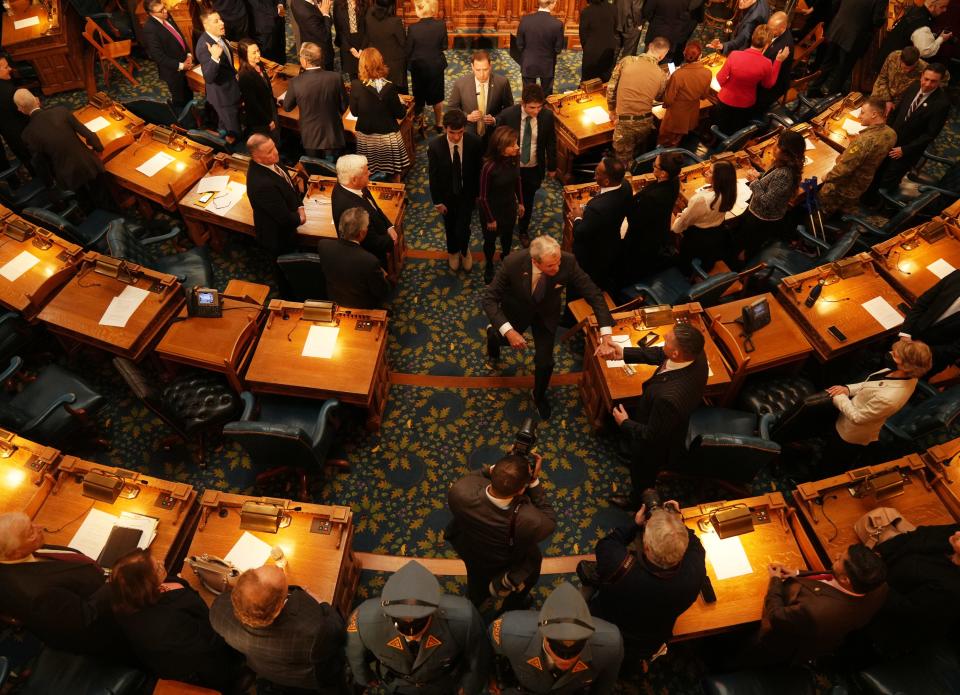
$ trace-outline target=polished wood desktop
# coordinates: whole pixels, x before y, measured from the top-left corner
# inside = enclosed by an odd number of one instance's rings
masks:
[[[254,392],[322,399],[333,398],[367,409],[367,427],[378,430],[384,412],[389,385],[386,355],[387,329],[387,313],[382,310],[355,310],[343,307],[338,309],[339,331],[331,358],[304,357],[302,352],[312,321],[302,320],[303,303],[272,300],[269,306],[267,321],[243,379]]]
[[[98,259],[115,260],[94,252],[87,252],[78,271],[55,297],[50,300],[39,314],[39,320],[47,324],[49,330],[73,343],[86,344],[137,361],[143,358],[184,303],[184,296],[176,277],[144,268],[135,264],[126,264],[134,278],[130,282],[96,272]],[[99,325],[101,318],[113,299],[121,294],[128,285],[148,290],[149,294],[123,327]]]
[[[105,164],[106,171],[118,186],[134,194],[138,202],[149,201],[171,212],[177,211],[177,202],[206,174],[212,154],[212,149],[195,143],[177,134],[168,143],[165,132],[152,125],[147,125],[134,143],[120,152]],[[174,158],[171,162],[151,177],[136,170],[160,152]]]
[[[919,455],[912,454],[905,457],[884,463],[852,470],[826,479],[801,484],[792,492],[794,500],[808,526],[815,536],[823,559],[828,564],[852,544],[859,542],[854,529],[855,522],[866,513],[880,506],[897,508],[915,526],[955,523],[955,521],[928,481],[925,464]],[[855,498],[853,493],[865,477],[899,470],[904,481],[903,493],[880,501],[873,494]]]
[[[562,244],[563,250],[571,251],[573,242],[573,221],[572,210],[579,206],[585,207],[589,201],[600,193],[600,186],[594,182],[569,185],[563,187],[564,217]],[[628,174],[627,177],[630,181],[634,194],[656,180],[654,174],[645,174],[632,176]]]
[[[806,142],[805,159],[803,170],[803,178],[817,177],[822,182],[827,173],[832,169],[839,155],[837,150],[818,136],[816,132],[809,123],[802,123],[790,128],[804,137]],[[768,170],[773,163],[774,149],[782,131],[779,131],[763,139],[746,147],[746,151],[754,165],[762,171]],[[804,196],[803,192],[798,190],[791,202],[796,205]]]
[[[245,531],[273,546],[280,546],[287,562],[285,570],[290,584],[301,586],[320,601],[329,602],[345,619],[350,613],[361,567],[352,549],[353,515],[350,507],[310,504],[272,498],[256,498],[207,489],[200,500],[201,517],[186,557],[206,555],[225,558]],[[277,504],[284,509],[285,525],[275,533],[245,530],[241,528],[240,510],[245,501],[264,501]],[[216,597],[204,588],[193,570],[185,562],[179,575],[196,588],[209,605]]]
[[[693,194],[708,183],[706,177],[716,162],[727,161],[735,167],[738,180],[747,180],[747,172],[758,173],[746,151],[737,151],[712,156],[709,160],[684,167],[679,175],[680,183],[680,194],[677,199],[676,212],[682,211]],[[728,220],[736,216],[733,209],[725,215]]]
[[[128,512],[149,516],[158,519],[157,535],[150,547],[153,557],[163,562],[168,571],[175,570],[175,562],[188,542],[198,519],[197,493],[192,485],[160,479],[136,471],[105,465],[71,456],[63,456],[56,472],[56,484],[34,519],[45,528],[45,539],[48,544],[67,546],[91,509],[95,508],[112,515]],[[83,494],[83,477],[92,470],[123,477],[125,484],[124,490],[114,503],[95,500]],[[134,497],[127,499],[128,490]]]
[[[547,95],[547,107],[553,111],[556,118],[558,176],[562,182],[569,178],[575,157],[593,148],[612,143],[614,125],[610,120],[606,97],[606,84],[597,91],[587,92],[579,89],[563,94]]]
[[[240,374],[248,361],[264,320],[265,308],[270,290],[269,286],[231,279],[224,290],[222,300],[223,315],[218,318],[189,317],[185,306],[180,312],[156,347],[155,353],[163,360],[224,374],[235,391],[240,392],[246,388]]]
[[[943,210],[942,216],[951,218],[956,222],[960,217],[960,199],[959,199]]]
[[[921,456],[928,468],[932,480],[931,484],[943,503],[956,521],[960,523],[960,438],[956,438],[942,444],[932,447],[925,452]]]
[[[860,125],[859,117],[860,109],[866,100],[865,96],[858,92],[852,92],[845,97],[812,118],[810,122],[817,134],[839,152],[843,152],[851,143],[856,136],[844,129],[844,125],[848,120],[853,124]]]
[[[777,289],[777,297],[801,327],[821,361],[825,362],[838,355],[857,350],[865,344],[896,332],[897,326],[886,328],[861,305],[880,296],[903,318],[907,307],[903,298],[878,271],[875,263],[867,252],[863,252],[839,262],[818,267],[804,273],[785,278]],[[805,302],[811,290],[820,280],[824,282],[821,296],[811,308],[806,307]],[[847,338],[841,341],[828,330],[833,325]],[[840,272],[848,274],[845,279],[841,277]],[[862,271],[860,275],[850,275]]]
[[[98,93],[84,106],[74,111],[74,116],[87,127],[92,129],[94,122],[99,118],[106,120],[109,124],[94,132],[105,149],[98,155],[102,161],[107,161],[121,150],[133,143],[136,136],[140,134],[144,128],[144,121],[118,103],[112,101],[104,94]]]
[[[905,231],[872,247],[871,253],[876,260],[878,269],[911,304],[921,295],[932,287],[943,277],[960,267],[960,225],[953,219],[938,217],[926,223]]]
[[[49,299],[60,288],[75,274],[77,265],[83,256],[81,248],[40,227],[35,226],[11,212],[0,221],[0,269],[26,252],[40,261],[12,281],[0,275],[0,305],[23,316],[27,321],[33,321]]]
[[[743,505],[752,511],[754,518],[753,531],[737,536],[750,563],[753,572],[719,581],[708,550],[706,566],[707,573],[717,597],[716,603],[706,603],[700,595],[691,607],[679,616],[675,624],[673,641],[697,638],[732,629],[761,619],[764,599],[769,582],[768,565],[774,563],[801,570],[811,569],[820,571],[824,569],[808,536],[794,510],[787,505],[781,492],[773,492],[762,496],[703,504],[681,510],[684,523],[702,539],[716,534],[709,521],[710,514],[719,508]]]
[[[42,93],[46,95],[83,88],[85,83],[85,61],[81,57],[88,48],[81,41],[78,17],[66,1],[52,0],[48,3],[49,11],[39,3],[19,2],[13,0],[11,9],[2,14],[2,49],[15,61],[28,61],[35,67],[40,82]],[[21,22],[31,24],[16,28]],[[38,22],[33,24],[34,17]]]
[[[36,515],[52,489],[54,482],[53,474],[61,456],[60,451],[22,438],[11,432],[0,429],[0,514],[11,512],[23,512],[32,518]]]

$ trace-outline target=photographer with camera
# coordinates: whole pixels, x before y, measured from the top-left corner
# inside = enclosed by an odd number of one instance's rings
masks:
[[[694,532],[685,527],[677,501],[662,502],[656,490],[647,488],[642,495],[642,502],[632,524],[616,529],[596,545],[596,563],[581,562],[577,569],[584,586],[595,590],[589,600],[590,614],[618,625],[622,633],[629,656],[627,663],[639,663],[641,659],[648,661],[664,653],[676,619],[695,601],[706,580],[705,550]],[[636,551],[628,546],[636,540]]]
[[[540,455],[528,452],[535,438],[529,419],[521,431],[513,451],[488,469],[472,471],[455,483],[448,492],[448,505],[454,517],[444,534],[467,567],[468,597],[479,608],[491,597],[504,599],[502,611],[526,608],[527,595],[539,579],[542,559],[538,544],[553,534],[556,524],[556,514],[539,481],[542,459]]]

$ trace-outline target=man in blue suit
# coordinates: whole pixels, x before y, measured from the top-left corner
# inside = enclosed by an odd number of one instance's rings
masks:
[[[219,14],[213,10],[200,13],[201,19],[204,29],[197,41],[195,52],[205,83],[207,101],[214,107],[218,117],[218,127],[226,132],[226,141],[232,145],[241,134],[240,113],[241,95],[238,83],[233,53],[224,37],[225,25]]]
[[[521,72],[523,85],[536,83],[538,77],[545,96],[552,93],[555,71],[556,58],[564,46],[564,36],[563,23],[551,14],[557,0],[539,0],[539,10],[521,18],[517,33],[517,47],[520,53]]]

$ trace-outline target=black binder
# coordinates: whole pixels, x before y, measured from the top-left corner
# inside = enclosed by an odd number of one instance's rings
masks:
[[[129,528],[114,526],[97,560],[98,564],[105,569],[111,569],[119,559],[137,548],[143,533],[142,529]]]

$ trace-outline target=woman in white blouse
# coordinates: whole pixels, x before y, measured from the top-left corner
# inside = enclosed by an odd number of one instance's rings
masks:
[[[672,232],[681,236],[679,245],[681,261],[688,266],[694,258],[699,258],[705,269],[709,271],[717,261],[723,257],[728,247],[729,236],[722,227],[726,214],[736,204],[737,190],[736,169],[731,163],[722,161],[714,164],[706,177],[708,184],[693,194],[689,200],[685,209],[677,216],[672,226]]]

